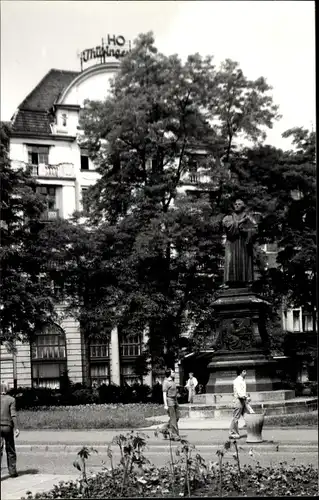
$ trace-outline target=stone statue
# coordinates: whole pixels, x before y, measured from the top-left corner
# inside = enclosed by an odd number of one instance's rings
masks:
[[[229,287],[244,286],[253,281],[253,237],[257,232],[258,224],[256,218],[253,214],[249,213],[244,202],[239,199],[234,202],[234,212],[230,215],[223,217],[223,225],[226,235],[225,254],[224,277],[224,287]]]

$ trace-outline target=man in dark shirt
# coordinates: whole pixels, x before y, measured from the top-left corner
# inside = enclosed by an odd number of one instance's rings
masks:
[[[2,463],[3,448],[5,442],[7,457],[7,461],[9,476],[14,477],[18,476],[16,468],[16,455],[14,438],[19,436],[19,430],[17,426],[16,407],[14,398],[7,394],[7,387],[5,384],[1,384],[1,454],[1,461]]]
[[[163,397],[164,407],[167,411],[169,416],[169,421],[166,426],[166,433],[169,429],[171,433],[171,439],[176,440],[180,440],[178,427],[179,413],[179,406],[177,400],[177,389],[175,381],[175,374],[174,370],[170,369],[165,372],[166,377],[163,383]],[[163,432],[165,436],[165,429],[162,429]]]

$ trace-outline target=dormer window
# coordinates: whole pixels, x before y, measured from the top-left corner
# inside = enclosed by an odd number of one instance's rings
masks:
[[[67,126],[67,115],[68,114],[64,113],[62,115],[62,126],[65,127]]]

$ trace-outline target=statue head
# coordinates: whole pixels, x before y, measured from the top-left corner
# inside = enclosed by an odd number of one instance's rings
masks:
[[[237,199],[234,203],[234,210],[236,213],[240,213],[244,211],[246,207],[246,206],[243,200],[239,199]]]

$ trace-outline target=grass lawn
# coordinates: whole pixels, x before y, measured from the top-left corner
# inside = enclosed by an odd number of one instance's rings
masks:
[[[269,426],[288,427],[304,427],[313,426],[318,427],[318,411],[312,411],[307,413],[294,414],[290,415],[274,415],[265,417],[264,425],[265,427]]]
[[[145,427],[158,423],[154,421],[145,418],[160,415],[166,415],[163,405],[151,404],[105,404],[103,405],[86,405],[62,407],[52,407],[44,409],[28,410],[22,410],[18,412],[19,424],[22,429],[77,429],[132,428]]]
[[[163,415],[163,422],[167,420],[166,412],[162,405],[154,404],[122,404],[86,405],[62,407],[54,407],[31,410],[23,410],[19,411],[19,422],[22,429],[101,429],[105,428],[109,429],[122,428],[131,429],[150,426],[154,424],[159,424],[158,420],[146,419],[152,417]],[[279,427],[305,427],[318,425],[318,412],[314,411],[309,413],[290,415],[282,415],[266,416],[264,426]]]

